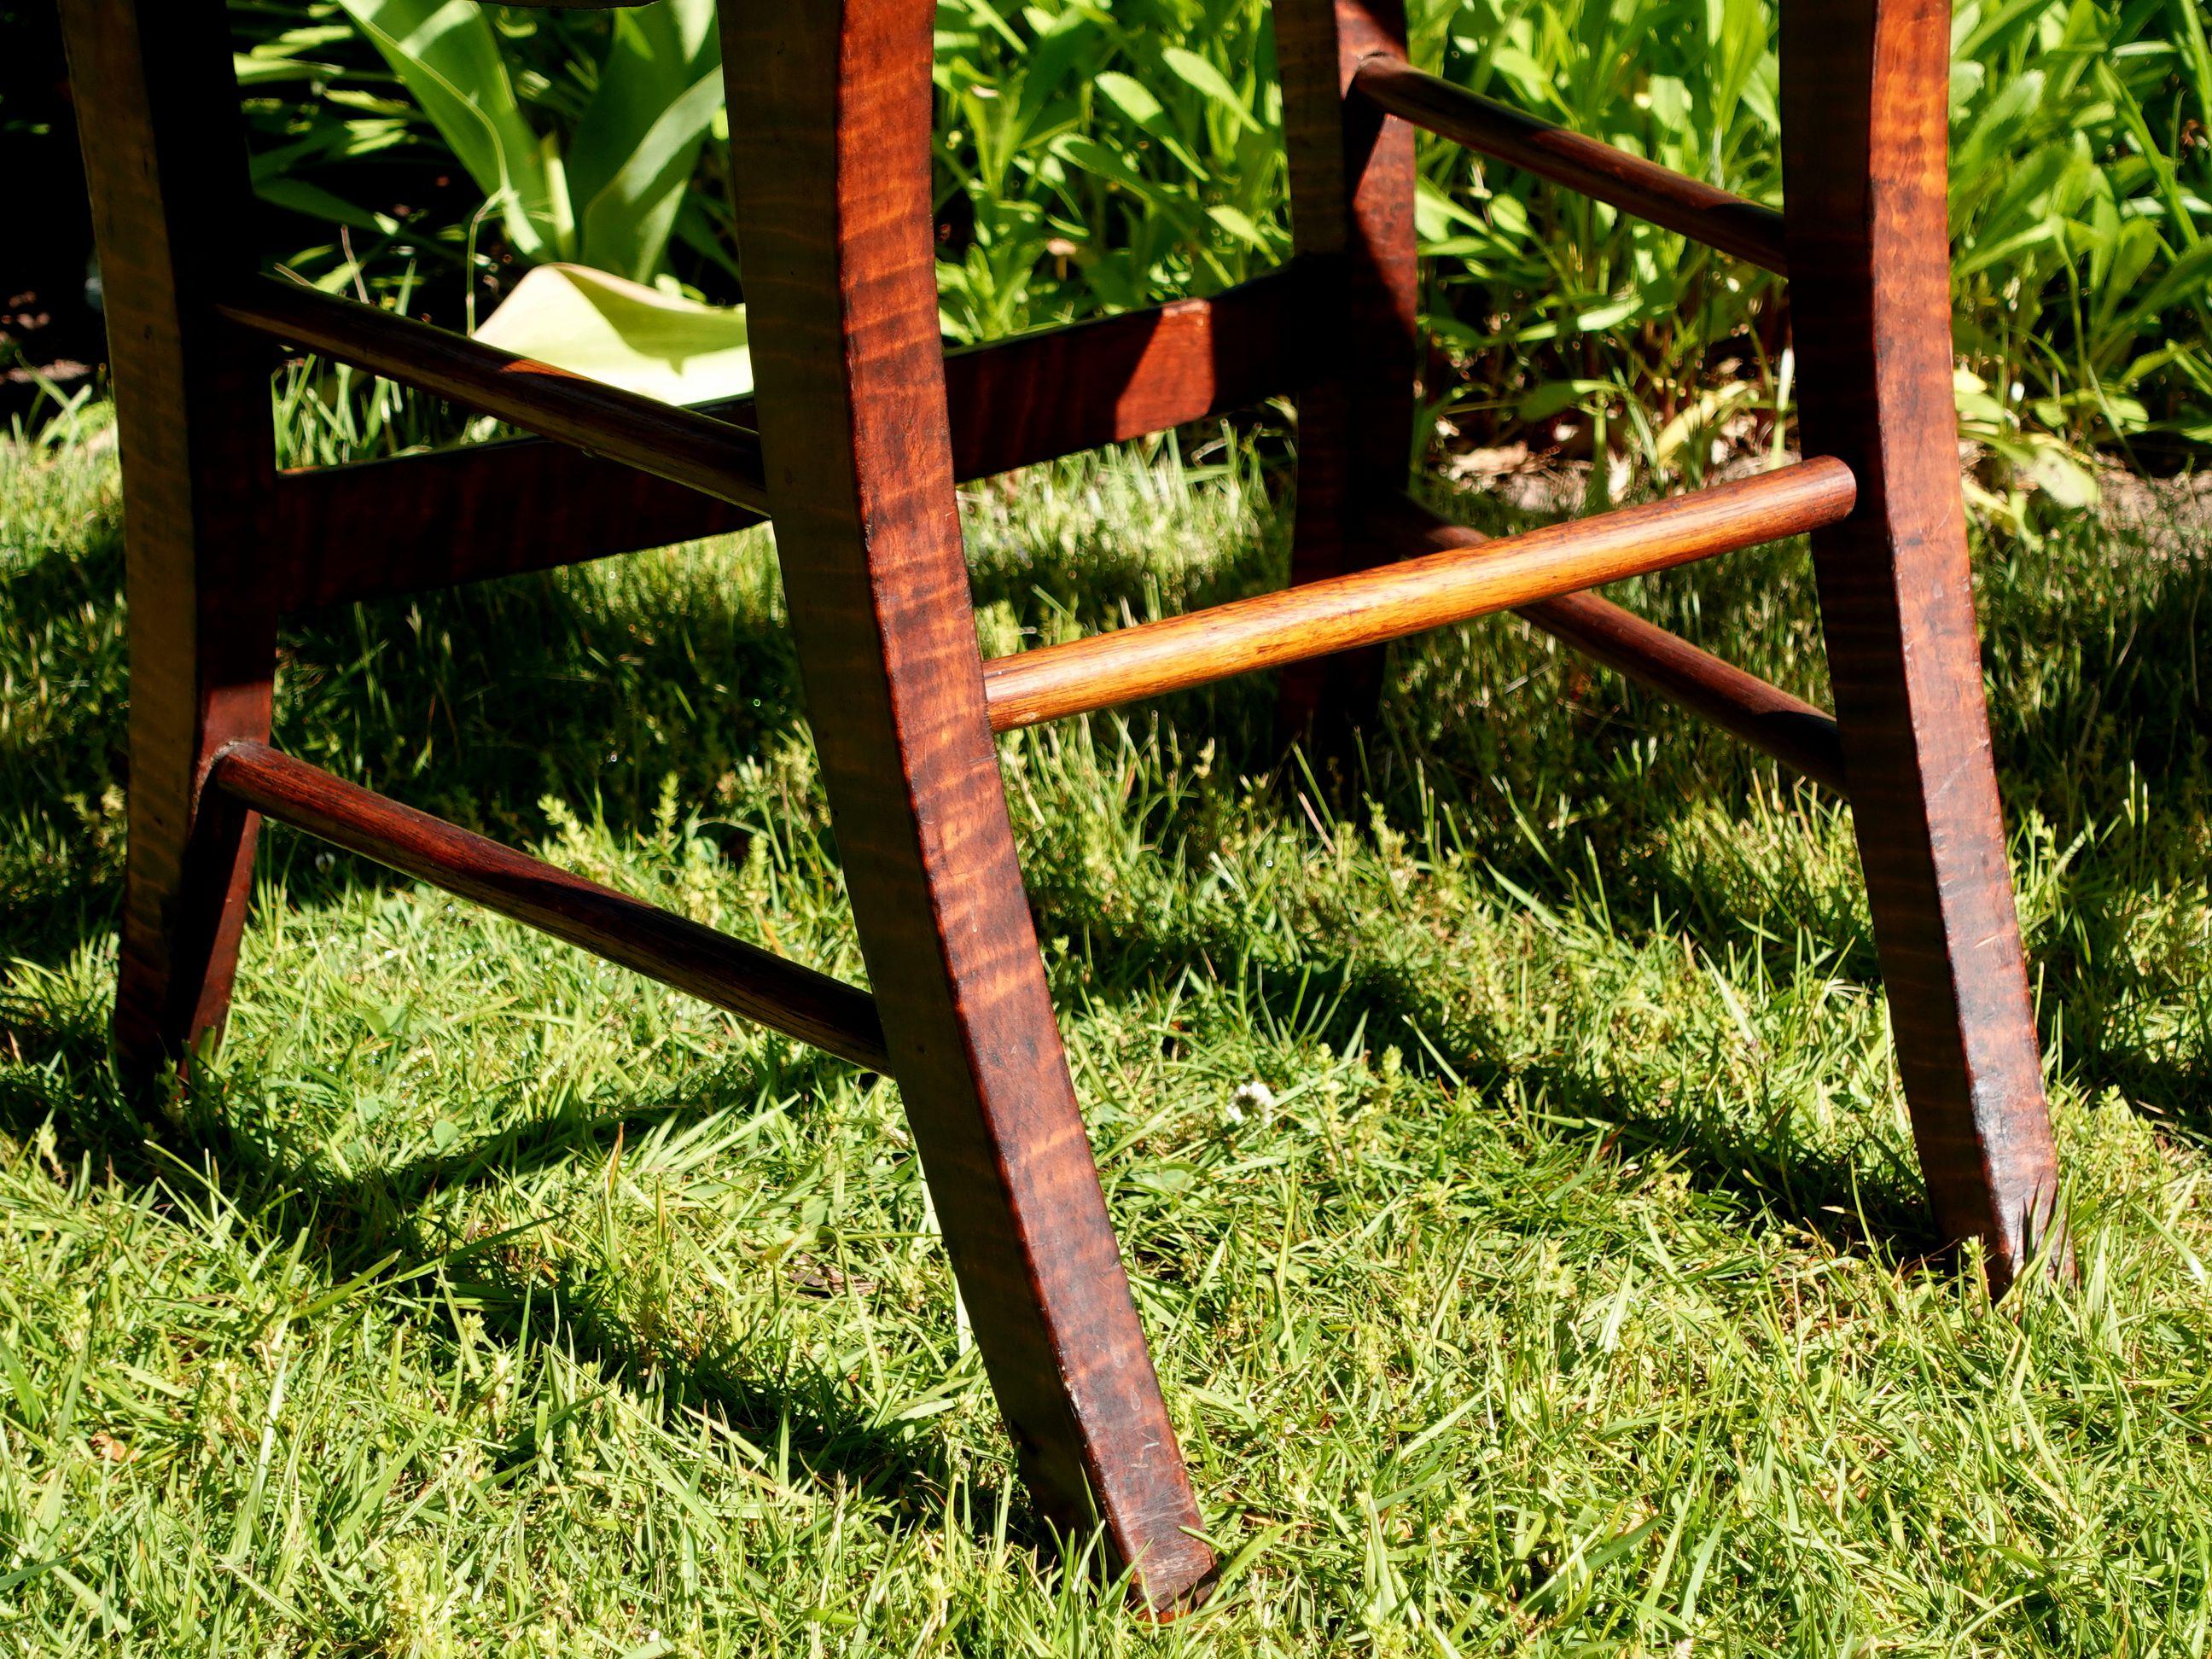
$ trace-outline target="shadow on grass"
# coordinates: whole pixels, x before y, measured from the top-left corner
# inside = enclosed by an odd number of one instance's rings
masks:
[[[2162,545],[2128,542],[2094,605],[2062,540],[2046,568],[2007,571],[1990,585],[1991,726],[2014,822],[2035,813],[2054,824],[2060,846],[2094,830],[2051,879],[2041,908],[2055,920],[2039,940],[2035,969],[2045,977],[2046,1040],[2063,1033],[2069,1076],[2088,1094],[2115,1089],[2160,1125],[2212,1139],[2212,963],[2200,924],[2166,925],[2180,900],[2202,901],[2212,867],[2212,650],[2206,643],[2205,620],[2212,617],[2212,559],[2201,535]]]
[[[1518,1058],[1514,1033],[1450,1006],[1413,970],[1307,940],[1296,962],[1243,966],[1243,994],[1272,1025],[1342,1049],[1361,1034],[1370,1043],[1403,1043],[1408,1071],[1451,1081],[1473,1109],[1516,1092],[1541,1104],[1553,1125],[1583,1123],[1590,1139],[1625,1159],[1656,1151],[1702,1189],[1731,1197],[1747,1219],[1796,1227],[1841,1250],[1881,1249],[1893,1255],[1936,1257],[1942,1243],[1930,1227],[1924,1188],[1916,1168],[1887,1158],[1875,1170],[1850,1151],[1810,1150],[1796,1143],[1779,1116],[1756,1130],[1729,1122],[1689,1100],[1651,1103],[1613,1079],[1587,1068]],[[1093,994],[1111,1001],[1146,982],[1170,983],[1194,961],[1241,962],[1244,940],[1201,926],[1133,926],[1122,912],[1103,913],[1097,890],[1078,884],[1055,885],[1032,881],[1031,897],[1051,930],[1085,936],[1086,955],[1103,970]]]
[[[18,1024],[6,1032],[25,1064],[0,1073],[0,1133],[26,1140],[54,1126],[54,1157],[65,1166],[82,1161],[122,1186],[165,1193],[202,1179],[274,1237],[300,1237],[330,1284],[342,1283],[398,1254],[404,1268],[443,1261],[453,1291],[497,1339],[515,1348],[553,1348],[593,1368],[607,1384],[657,1373],[669,1408],[700,1412],[755,1444],[787,1448],[795,1472],[830,1490],[856,1491],[885,1504],[893,1530],[940,1527],[953,1474],[939,1438],[924,1427],[883,1424],[857,1407],[838,1376],[799,1364],[764,1370],[739,1333],[714,1333],[672,1352],[616,1304],[608,1278],[503,1243],[504,1235],[455,1245],[422,1224],[417,1206],[452,1185],[569,1164],[607,1164],[625,1135],[636,1139],[662,1123],[757,1098],[764,1078],[757,1071],[697,1076],[671,1095],[504,1130],[467,1146],[361,1178],[344,1177],[276,1136],[242,1133],[227,1102],[257,1087],[252,1076],[226,1075],[187,1102],[182,1124],[149,1123],[119,1093],[109,1063],[104,1022],[88,1017],[51,1025]],[[1010,1517],[1015,1536],[1043,1551],[1054,1548],[1048,1528],[1022,1503]],[[963,1520],[985,1543],[996,1528],[995,1496],[973,1492]],[[792,1067],[769,1081],[802,1088],[836,1061],[795,1052]],[[535,1453],[528,1428],[497,1455],[507,1464],[526,1464]],[[423,1316],[447,1323],[443,1297]]]

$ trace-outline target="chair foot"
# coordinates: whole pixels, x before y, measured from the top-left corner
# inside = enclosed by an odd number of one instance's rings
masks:
[[[114,1034],[118,1077],[133,1103],[174,1116],[191,1061],[219,1040],[229,1008],[258,834],[259,817],[203,785],[208,767],[221,749],[240,740],[266,741],[270,731],[275,657],[274,623],[264,617],[195,600],[169,610],[136,597],[167,586],[191,592],[199,577],[199,539],[173,526],[132,518],[126,524],[131,575],[129,823]]]
[[[131,822],[113,1037],[119,1079],[133,1103],[172,1112],[192,1060],[218,1040],[227,1017],[251,884],[258,817],[196,785],[204,762],[230,740],[266,738],[269,729],[264,680],[258,712],[249,695],[244,719],[205,728],[183,757],[169,734],[144,741],[143,727],[161,723],[161,710],[134,714]],[[166,743],[168,753],[144,753]]]

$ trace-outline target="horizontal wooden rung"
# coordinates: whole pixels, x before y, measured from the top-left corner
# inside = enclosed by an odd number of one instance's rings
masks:
[[[206,785],[254,811],[602,956],[742,1017],[875,1071],[890,1069],[873,998],[857,988],[391,800],[258,743],[240,743],[222,750],[211,765]]]
[[[1399,562],[986,663],[986,685],[993,727],[1005,731],[1397,638],[1815,529],[1849,515],[1857,491],[1849,467],[1833,458],[1818,458],[1670,500],[1489,541],[1418,511],[1395,526],[1373,526],[1407,556]]]
[[[1519,607],[1516,613],[1528,623],[1674,703],[1710,721],[1838,794],[1847,794],[1838,728],[1833,716],[1594,593],[1569,594]]]
[[[1324,367],[1320,354],[1295,349],[1302,333],[1313,325],[1316,294],[1307,267],[1295,258],[1286,265],[1207,298],[1185,299],[949,350],[945,363],[955,469],[962,480],[977,478],[1164,430],[1304,388]]]
[[[1420,70],[1393,55],[1380,54],[1364,58],[1354,75],[1351,89],[1383,111],[1476,150],[1777,273],[1786,270],[1783,216],[1604,143],[1536,118]]]
[[[278,609],[288,611],[511,574],[718,534],[761,520],[758,507],[737,507],[619,464],[535,438],[279,475],[275,493],[273,539],[277,548],[307,550],[288,562]],[[980,477],[1228,412],[1304,386],[1319,359],[1283,347],[1305,326],[1310,286],[1297,261],[1211,298],[1182,301],[948,351],[945,366],[955,470],[963,480]],[[756,429],[749,398],[694,411],[747,430]]]
[[[764,511],[767,494],[757,434],[707,414],[629,392],[395,313],[264,276],[253,278],[244,293],[216,307],[229,320],[276,340],[309,349],[427,392],[538,434],[609,458],[727,503]]]

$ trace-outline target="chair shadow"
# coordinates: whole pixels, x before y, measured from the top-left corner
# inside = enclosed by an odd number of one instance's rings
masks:
[[[804,729],[794,656],[781,622],[728,587],[615,576],[611,594],[564,574],[528,576],[307,616],[288,625],[279,648],[276,743],[291,752],[498,840],[528,842],[547,833],[546,796],[590,805],[617,834],[649,825],[666,782],[686,805],[713,802],[720,781]],[[54,968],[112,933],[121,887],[121,834],[94,835],[88,818],[105,793],[128,789],[128,761],[119,624],[98,641],[118,658],[106,676],[76,671],[89,688],[64,728],[27,742],[0,741],[0,780],[26,833],[55,849],[0,873],[0,934],[10,956]],[[94,606],[121,611],[121,552],[112,540],[80,559],[57,553],[5,578],[0,597],[19,616]],[[364,860],[343,859],[323,869],[316,860],[291,860],[291,895],[308,904],[400,880]]]
[[[1354,1040],[1398,1044],[1401,1030],[1414,1035],[1402,1048],[1407,1071],[1449,1083],[1464,1099],[1479,1102],[1512,1092],[1545,1102],[1554,1122],[1582,1121],[1589,1138],[1625,1159],[1640,1154],[1662,1154],[1701,1189],[1735,1200],[1748,1224],[1791,1226],[1842,1252],[1878,1249],[1905,1258],[1942,1259],[1917,1168],[1893,1158],[1871,1170],[1854,1149],[1813,1149],[1796,1144],[1778,1121],[1757,1130],[1728,1121],[1691,1099],[1651,1106],[1607,1075],[1566,1063],[1532,1062],[1516,1053],[1526,1044],[1511,1031],[1453,1006],[1411,968],[1306,942],[1294,962],[1253,963],[1233,933],[1133,920],[1094,884],[1031,877],[1030,896],[1044,928],[1082,939],[1076,954],[1097,969],[1090,994],[1107,1003],[1135,998],[1146,986],[1170,984],[1194,961],[1244,963],[1243,994],[1276,1029],[1295,1029],[1342,1052]],[[1326,988],[1327,1017],[1313,1019],[1316,987]]]
[[[2067,922],[2043,944],[2038,964],[2057,993],[2046,1036],[2063,1021],[2069,1070],[2086,1092],[2115,1090],[2160,1121],[2212,1139],[2212,965],[2196,942],[2194,1036],[2156,1037],[2134,1016],[2146,1004],[2170,1003],[2188,987],[2191,963],[2138,963],[2151,949],[2137,934],[2141,909],[2163,894],[2203,891],[2212,872],[2212,655],[2201,622],[2212,615],[2212,556],[2147,554],[2130,568],[2130,586],[2121,605],[2084,615],[2060,602],[2008,618],[2000,608],[1989,642],[1996,684],[2035,684],[2038,696],[1992,698],[1992,732],[2014,823],[2033,811],[2060,827],[2096,825],[2100,832],[2053,878],[2049,908]]]
[[[233,1073],[188,1100],[180,1125],[146,1121],[121,1094],[108,1061],[105,1020],[88,1018],[8,1033],[28,1065],[0,1073],[0,1133],[26,1139],[52,1124],[57,1158],[102,1170],[108,1181],[142,1189],[173,1190],[185,1173],[205,1181],[276,1236],[295,1237],[334,1283],[397,1251],[410,1267],[449,1261],[455,1289],[496,1339],[512,1348],[554,1347],[586,1363],[609,1385],[655,1372],[670,1407],[700,1411],[755,1444],[787,1448],[798,1478],[829,1492],[859,1492],[884,1504],[877,1521],[896,1534],[939,1525],[954,1474],[940,1439],[924,1428],[881,1425],[857,1407],[836,1376],[811,1369],[766,1370],[752,1360],[739,1333],[721,1333],[688,1354],[672,1352],[635,1327],[589,1274],[551,1267],[538,1255],[489,1248],[456,1251],[416,1221],[411,1207],[436,1191],[577,1162],[606,1164],[622,1136],[637,1137],[667,1121],[757,1097],[763,1079],[757,1072],[689,1079],[678,1091],[656,1098],[620,1102],[602,1111],[495,1132],[469,1146],[362,1177],[347,1177],[274,1136],[244,1133],[224,1103],[233,1094],[252,1095],[257,1079]],[[1019,1498],[1008,1518],[1012,1536],[1043,1550],[1052,1547],[1049,1527]],[[989,1540],[997,1522],[994,1492],[970,1491],[964,1521],[979,1542]],[[781,1078],[795,1087],[840,1062],[807,1055]],[[520,1465],[534,1455],[526,1427],[499,1455]],[[38,1082],[57,1075],[74,1085],[58,1095]],[[447,1313],[434,1307],[424,1317],[444,1323]]]
[[[0,865],[0,959],[13,956],[52,968],[112,928],[120,895],[120,836],[103,826],[101,802],[125,782],[127,772],[125,706],[119,696],[80,695],[70,702],[67,720],[46,727],[20,719],[0,723],[0,799],[12,808],[11,834],[43,843],[35,854]],[[123,559],[119,536],[96,535],[84,550],[52,550],[42,558],[0,575],[0,614],[49,628],[47,670],[55,679],[90,692],[122,684],[120,626],[86,641],[69,636],[82,617],[119,611]]]

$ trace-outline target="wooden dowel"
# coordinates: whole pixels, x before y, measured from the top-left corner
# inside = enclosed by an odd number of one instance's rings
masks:
[[[1830,714],[1594,593],[1565,595],[1516,608],[1523,620],[1683,708],[1703,717],[1837,794],[1847,794],[1838,725]]]
[[[350,783],[261,744],[248,742],[222,750],[210,766],[206,785],[257,811],[475,902],[725,1009],[870,1069],[888,1073],[889,1062],[873,999],[856,988],[538,860]]]
[[[1613,147],[1533,117],[1412,67],[1401,58],[1379,54],[1364,59],[1353,77],[1352,88],[1379,108],[1457,143],[1777,273],[1785,271],[1782,215]]]
[[[288,282],[261,276],[244,294],[216,308],[240,325],[409,385],[538,434],[618,461],[728,503],[763,510],[767,502],[758,441],[755,433],[699,412],[609,386],[404,317]]]
[[[1838,794],[1847,793],[1838,723],[1830,714],[1592,592],[1575,592],[1514,607],[1522,619],[1682,708],[1705,718]],[[1408,508],[1431,538],[1471,548],[1485,545],[1490,538],[1409,502]]]
[[[1808,531],[1848,516],[1857,494],[1848,467],[1821,457],[1678,498],[1491,541],[1424,514],[1407,526],[1403,537],[1413,556],[1389,564],[986,663],[987,694],[994,729],[1013,729],[1307,659],[1366,646]]]

